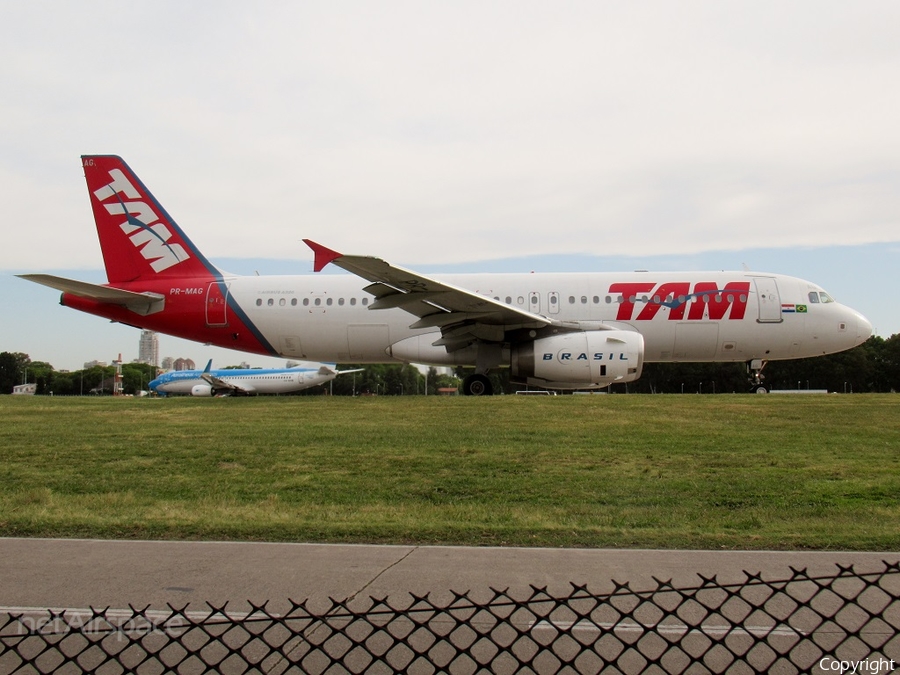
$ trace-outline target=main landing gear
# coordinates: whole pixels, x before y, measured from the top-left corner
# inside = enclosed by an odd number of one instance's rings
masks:
[[[767,361],[759,359],[748,361],[748,372],[751,372],[750,380],[751,384],[750,393],[765,394],[770,391],[767,385],[763,382],[765,378],[761,371],[766,367]]]
[[[476,373],[466,376],[463,381],[463,394],[469,396],[488,396],[493,394],[493,389],[489,378],[485,375]]]

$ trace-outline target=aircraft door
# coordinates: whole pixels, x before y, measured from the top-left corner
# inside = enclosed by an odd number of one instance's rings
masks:
[[[782,314],[780,296],[776,281],[773,277],[755,277],[754,280],[758,300],[759,314],[758,322],[763,323],[778,323],[782,322]]]
[[[222,327],[227,326],[227,305],[228,285],[221,282],[211,282],[208,287],[206,297],[206,323],[208,327]]]
[[[534,313],[541,313],[541,298],[539,292],[529,292],[529,303],[528,310]]]
[[[549,313],[554,314],[559,313],[560,307],[560,298],[558,292],[550,292],[548,295],[548,307]]]

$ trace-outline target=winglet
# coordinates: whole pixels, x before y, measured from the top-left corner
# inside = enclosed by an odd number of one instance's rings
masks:
[[[302,239],[314,252],[314,271],[319,272],[328,264],[338,258],[342,257],[342,254],[327,248],[309,239]]]

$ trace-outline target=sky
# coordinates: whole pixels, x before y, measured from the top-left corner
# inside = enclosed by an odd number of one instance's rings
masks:
[[[0,2],[0,185],[0,313],[0,351],[23,351],[58,368],[79,369],[85,360],[137,357],[137,331],[57,306],[58,293],[14,278],[14,273],[47,272],[97,282],[106,281],[78,156],[97,153],[121,154],[209,259],[231,272],[309,273],[312,257],[300,240],[308,237],[347,253],[371,254],[419,271],[701,269],[750,268],[808,278],[868,316],[881,336],[900,333],[900,312],[892,290],[900,285],[900,40],[900,5],[895,2],[521,2],[106,2]],[[275,360],[230,353],[161,336],[162,354],[268,366]]]

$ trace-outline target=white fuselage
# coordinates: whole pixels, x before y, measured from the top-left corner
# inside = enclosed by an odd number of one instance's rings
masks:
[[[636,272],[632,273],[583,273],[443,275],[440,280],[562,322],[595,322],[643,334],[646,362],[734,361],[791,359],[834,353],[860,344],[871,335],[871,325],[861,314],[830,299],[817,284],[782,275],[742,272],[686,272],[664,273]],[[363,289],[368,283],[350,275],[225,277],[229,296],[275,353],[287,357],[348,363],[413,362],[437,365],[474,365],[474,354],[467,349],[449,353],[442,347],[430,347],[441,335],[438,328],[410,329],[417,318],[400,309],[369,310],[373,297]]]

